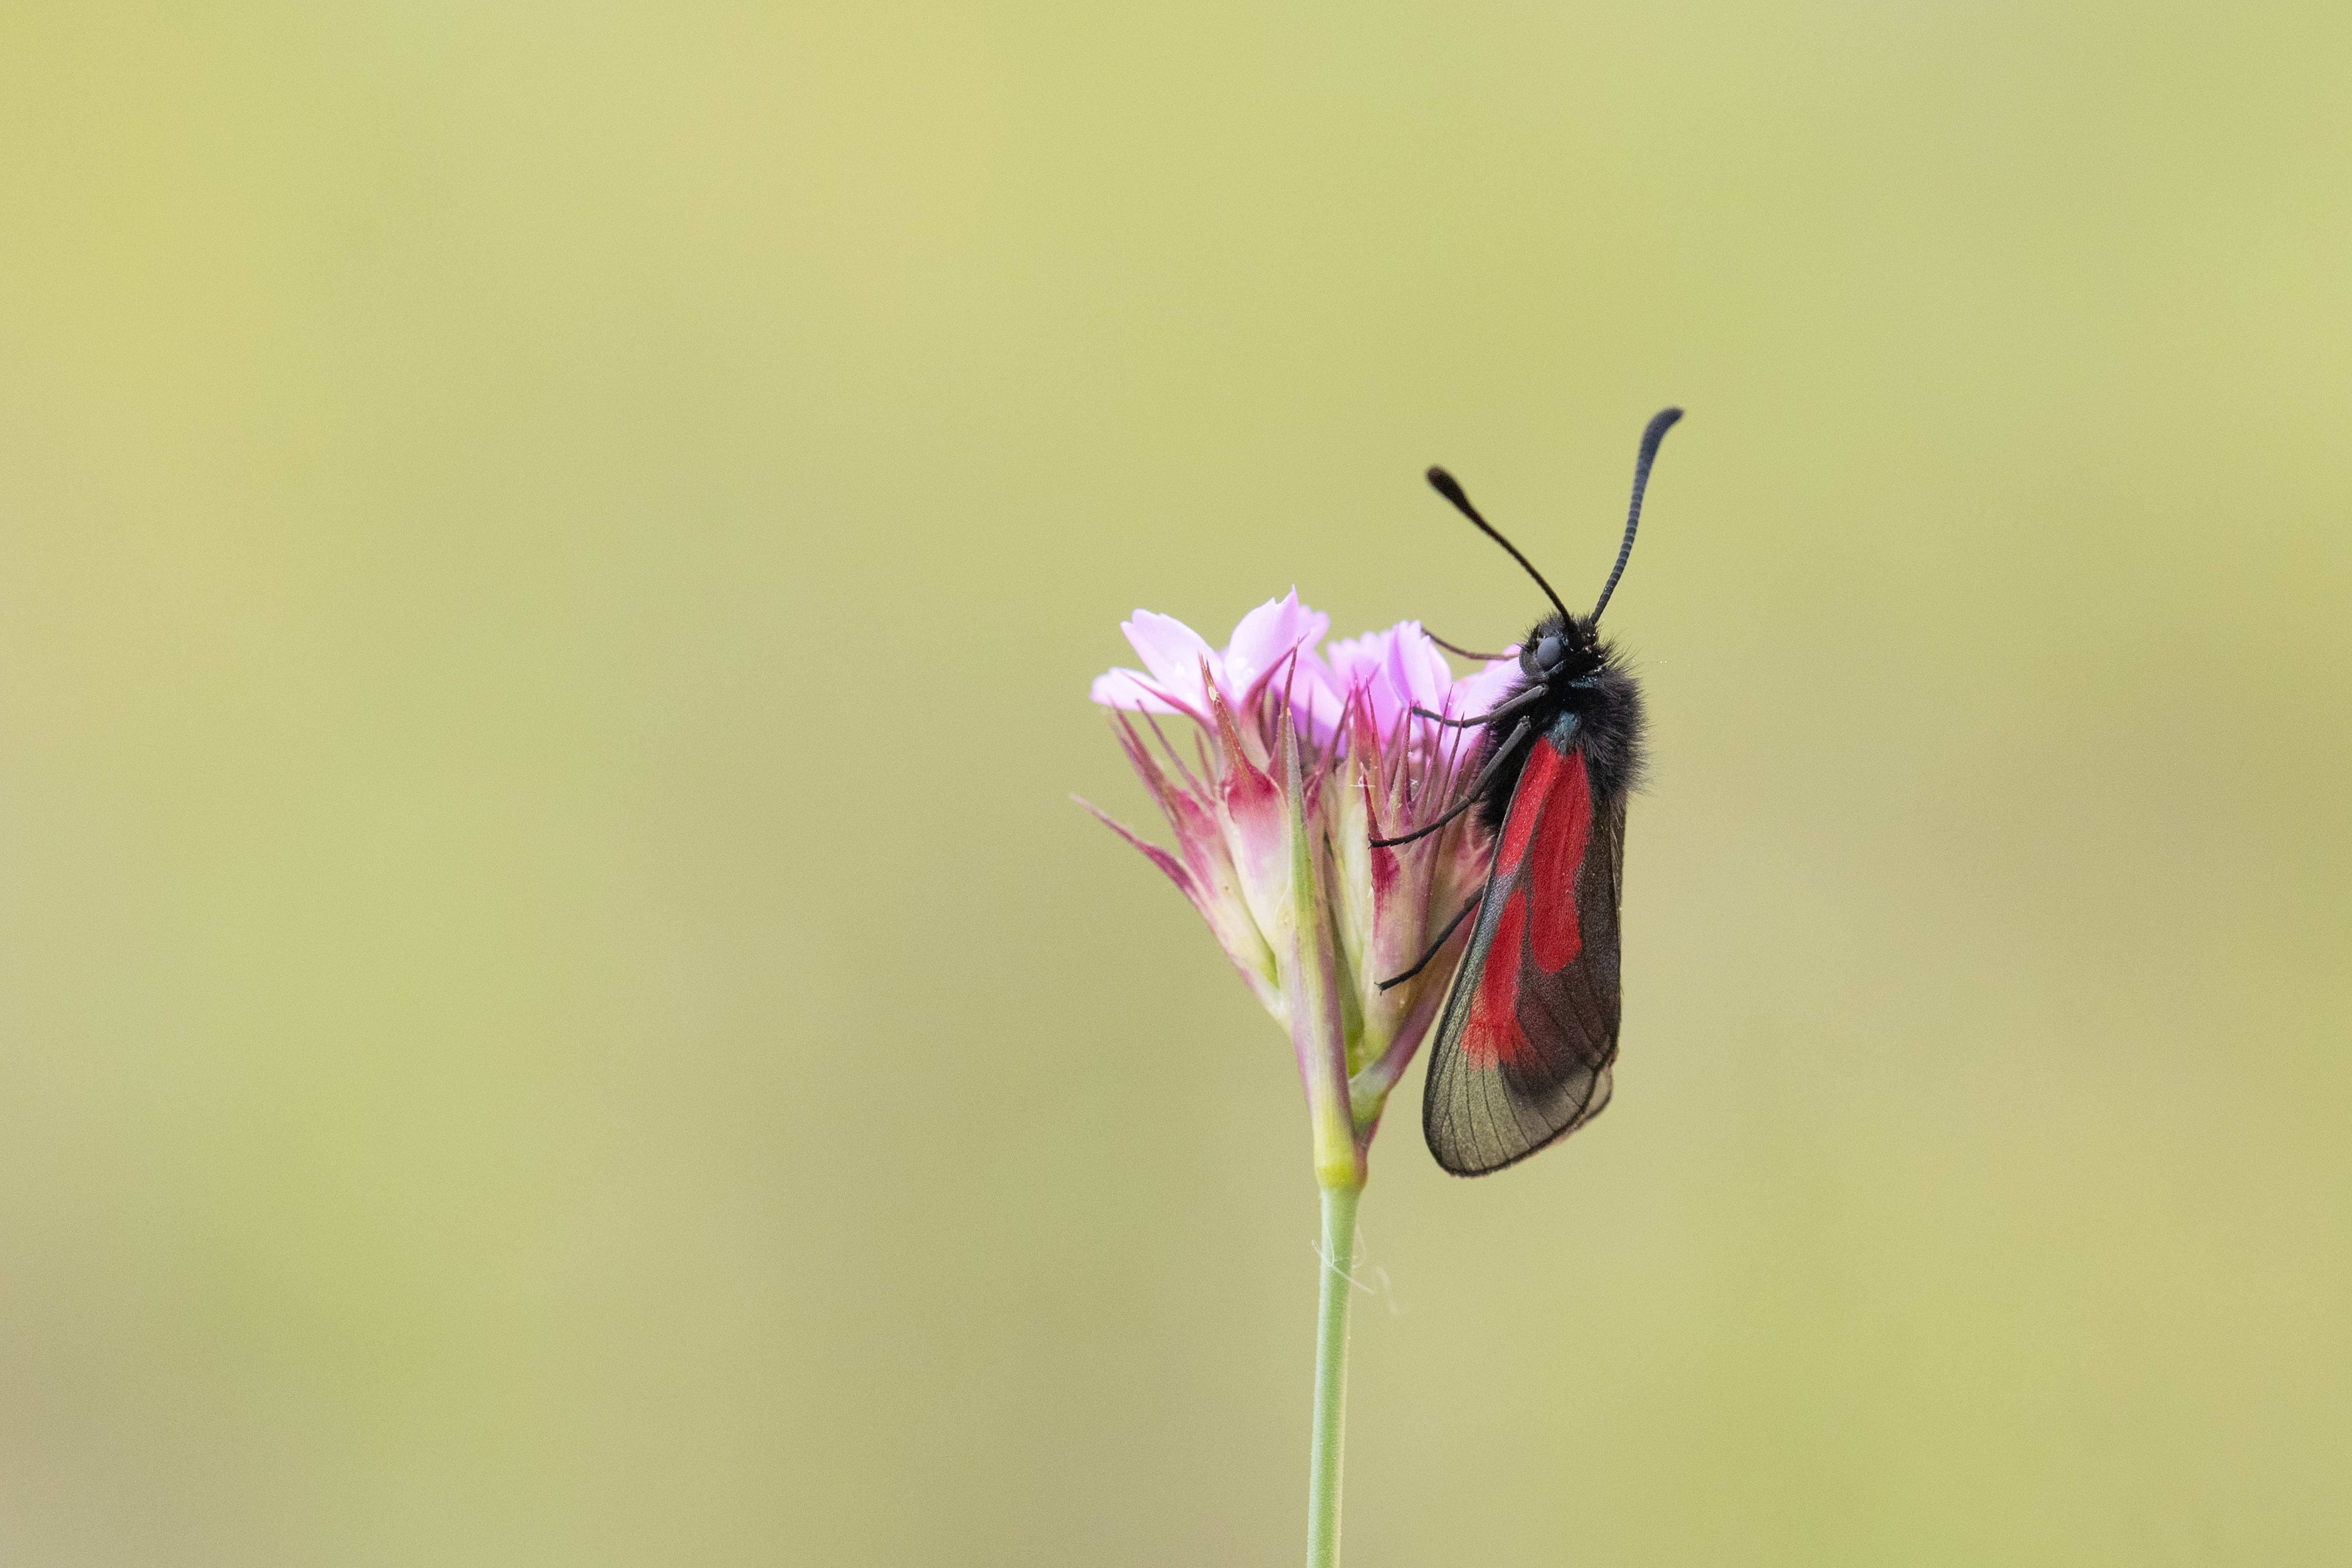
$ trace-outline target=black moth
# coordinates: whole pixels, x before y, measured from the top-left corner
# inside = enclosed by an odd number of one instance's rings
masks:
[[[1627,796],[1641,774],[1643,715],[1637,684],[1596,627],[1630,556],[1650,470],[1663,437],[1683,413],[1669,407],[1652,418],[1642,437],[1622,549],[1591,615],[1573,616],[1527,558],[1477,512],[1453,476],[1433,466],[1428,482],[1526,569],[1554,606],[1520,643],[1520,678],[1489,713],[1445,723],[1486,727],[1464,798],[1435,821],[1375,847],[1417,839],[1472,808],[1494,836],[1492,860],[1481,890],[1441,933],[1421,962],[1382,987],[1409,978],[1433,959],[1464,920],[1476,917],[1438,1027],[1423,1096],[1423,1130],[1433,1157],[1450,1173],[1479,1176],[1511,1165],[1581,1126],[1608,1103],[1621,1016],[1619,916]]]

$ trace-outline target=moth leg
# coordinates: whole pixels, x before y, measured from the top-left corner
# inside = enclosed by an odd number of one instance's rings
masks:
[[[1444,727],[1465,727],[1489,724],[1541,700],[1548,694],[1543,686],[1535,686],[1517,696],[1499,705],[1486,714],[1466,718],[1447,718],[1431,710],[1414,705],[1411,710],[1414,715],[1434,720]]]
[[[1507,739],[1498,747],[1478,777],[1469,787],[1459,802],[1433,821],[1418,829],[1393,838],[1370,840],[1371,847],[1391,847],[1413,841],[1436,831],[1474,805],[1507,759],[1532,733],[1531,721],[1523,716]]]
[[[1480,892],[1473,895],[1445,926],[1419,960],[1407,969],[1391,978],[1378,982],[1378,988],[1384,992],[1415,977],[1433,961],[1462,923],[1479,906],[1486,893],[1483,885]]]

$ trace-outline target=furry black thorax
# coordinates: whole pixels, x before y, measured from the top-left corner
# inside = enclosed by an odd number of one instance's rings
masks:
[[[1477,807],[1478,819],[1495,834],[1501,831],[1519,774],[1533,746],[1569,714],[1578,718],[1574,745],[1584,758],[1597,813],[1639,785],[1643,768],[1643,709],[1637,683],[1609,640],[1597,635],[1591,618],[1570,619],[1555,612],[1536,624],[1520,644],[1521,676],[1513,684],[1506,701],[1542,687],[1547,693],[1523,711],[1536,732],[1504,762]],[[1482,769],[1517,723],[1516,716],[1486,727],[1474,766]],[[1548,675],[1538,672],[1536,653],[1548,636],[1564,641],[1565,658]]]

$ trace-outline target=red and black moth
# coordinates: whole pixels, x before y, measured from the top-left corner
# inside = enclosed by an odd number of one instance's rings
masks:
[[[1494,838],[1490,869],[1480,891],[1444,930],[1419,964],[1382,985],[1399,984],[1433,960],[1463,921],[1476,916],[1440,1023],[1423,1096],[1423,1134],[1439,1166],[1458,1176],[1483,1175],[1514,1164],[1586,1124],[1609,1103],[1620,1025],[1620,911],[1627,798],[1641,771],[1643,716],[1638,685],[1596,627],[1630,557],[1649,474],[1661,441],[1683,412],[1668,407],[1651,420],[1641,439],[1626,528],[1615,564],[1590,616],[1572,616],[1533,565],[1476,511],[1459,485],[1440,467],[1428,471],[1430,485],[1517,560],[1554,605],[1520,643],[1520,677],[1490,713],[1441,723],[1485,727],[1472,781],[1459,801],[1434,821],[1395,838],[1372,840],[1376,848],[1420,838],[1474,808]]]

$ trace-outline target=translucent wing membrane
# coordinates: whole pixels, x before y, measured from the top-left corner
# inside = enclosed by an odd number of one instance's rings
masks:
[[[1496,845],[1488,887],[1442,1020],[1424,1092],[1423,1132],[1439,1165],[1457,1175],[1479,1175],[1512,1165],[1588,1122],[1608,1103],[1621,1015],[1619,923],[1625,804],[1622,790],[1596,799],[1570,717],[1533,743]]]

